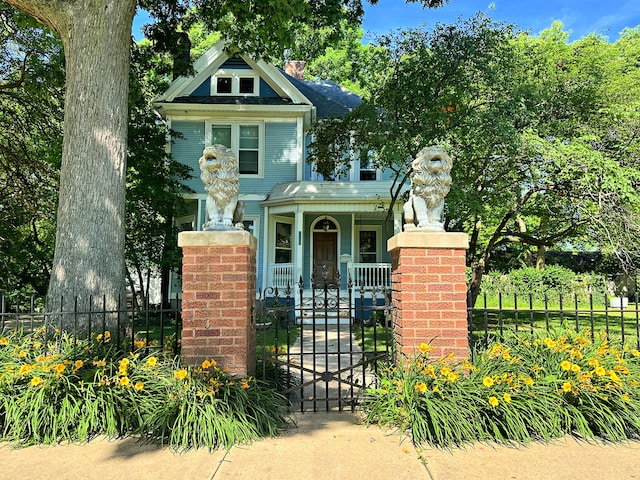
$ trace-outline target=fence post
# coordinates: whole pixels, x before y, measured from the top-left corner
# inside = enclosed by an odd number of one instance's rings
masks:
[[[453,232],[427,232],[411,231],[400,233],[389,239],[387,247],[392,259],[392,302],[396,312],[396,318],[394,323],[399,351],[407,355],[414,355],[421,343],[429,343],[433,348],[432,357],[437,358],[452,354],[459,359],[469,357],[467,316],[466,285],[466,251],[468,247],[468,237],[465,233]]]
[[[177,243],[183,251],[182,286],[183,290],[182,305],[182,335],[181,352],[183,364],[200,365],[203,360],[214,358],[221,367],[227,367],[231,373],[239,375],[251,375],[255,372],[256,350],[256,334],[253,315],[256,293],[256,252],[257,242],[254,236],[243,230],[229,231],[180,232]]]

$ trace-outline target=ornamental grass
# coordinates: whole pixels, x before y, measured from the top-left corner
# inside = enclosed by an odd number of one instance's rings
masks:
[[[275,434],[287,424],[286,416],[287,400],[272,389],[257,383],[252,377],[236,378],[218,366],[213,358],[206,360],[197,368],[183,368],[176,359],[159,352],[143,355],[144,350],[118,355],[111,344],[108,332],[94,337],[89,341],[81,341],[60,333],[45,343],[43,332],[39,331],[29,335],[12,334],[0,337],[0,439],[22,445],[55,443],[64,441],[84,442],[98,435],[113,437],[132,435],[179,450],[204,447],[210,449],[225,448]]]
[[[367,422],[397,427],[410,431],[416,444],[426,444],[447,448],[477,441],[486,441],[527,443],[535,440],[548,441],[568,434],[584,438],[618,441],[640,438],[640,353],[637,349],[613,346],[604,332],[591,339],[590,333],[557,331],[534,338],[514,335],[478,354],[473,361],[453,362],[451,358],[436,360],[429,357],[430,345],[422,344],[415,357],[407,360],[400,366],[382,371],[379,388],[369,389],[370,397],[364,404]]]

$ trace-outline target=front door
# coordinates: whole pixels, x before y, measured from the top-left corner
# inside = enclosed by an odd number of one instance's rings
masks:
[[[323,267],[326,266],[327,274],[327,280],[328,284],[335,284],[335,278],[338,267],[337,254],[337,232],[314,232],[313,253],[314,279],[317,286],[323,286]]]

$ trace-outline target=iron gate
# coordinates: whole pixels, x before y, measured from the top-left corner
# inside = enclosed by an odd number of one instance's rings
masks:
[[[312,278],[307,290],[301,277],[295,291],[289,284],[285,289],[269,288],[261,293],[256,312],[256,322],[259,365],[258,374],[275,383],[279,391],[289,397],[293,409],[306,411],[354,409],[364,394],[366,388],[377,384],[376,369],[386,367],[393,359],[394,348],[390,292],[384,287],[354,286],[349,276],[346,289],[340,289],[340,275],[336,275],[335,282],[328,281],[327,269],[323,267],[321,279]]]

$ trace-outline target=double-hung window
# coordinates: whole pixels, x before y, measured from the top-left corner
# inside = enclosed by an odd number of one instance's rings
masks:
[[[263,136],[263,129],[262,124],[245,122],[214,123],[212,122],[210,129],[210,139],[207,144],[221,144],[231,149],[237,157],[239,164],[239,171],[241,175],[262,176],[262,155],[261,148]]]

